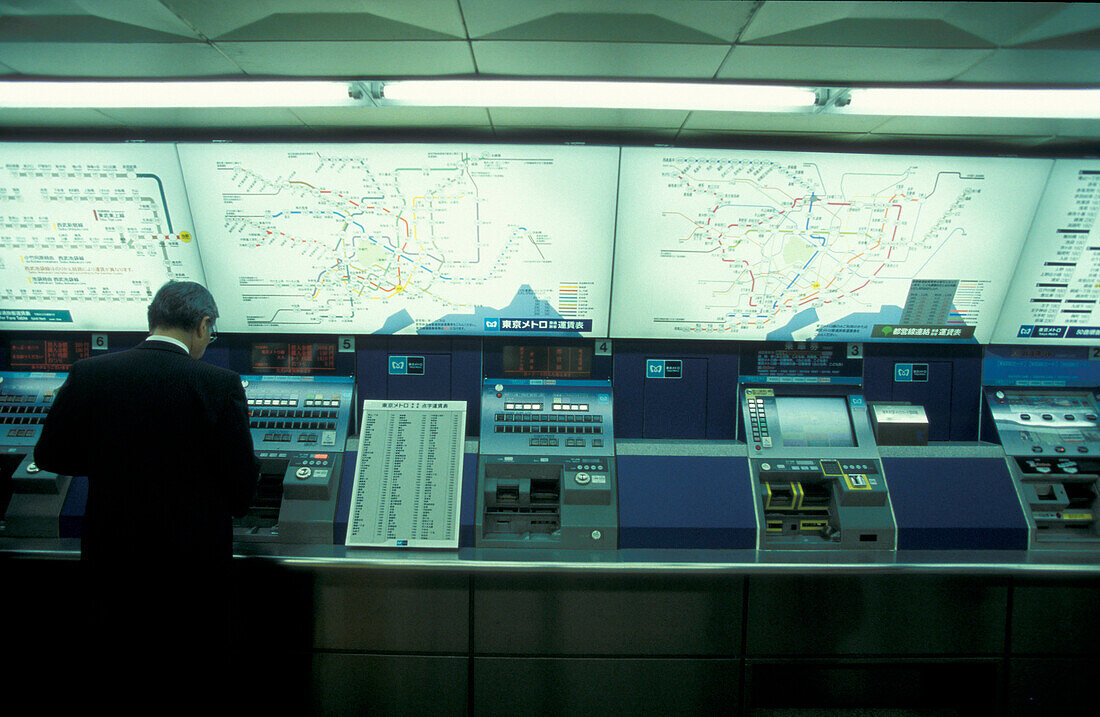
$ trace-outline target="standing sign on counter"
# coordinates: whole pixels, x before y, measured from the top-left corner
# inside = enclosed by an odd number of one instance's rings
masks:
[[[368,400],[364,402],[351,510],[346,539],[346,546],[375,547],[458,548],[459,502],[461,491],[466,418],[466,401],[408,401]]]

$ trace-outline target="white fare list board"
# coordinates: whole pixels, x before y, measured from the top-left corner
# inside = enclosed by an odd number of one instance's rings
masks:
[[[346,545],[367,547],[458,548],[459,517],[466,421],[466,402],[366,400],[364,404]]]

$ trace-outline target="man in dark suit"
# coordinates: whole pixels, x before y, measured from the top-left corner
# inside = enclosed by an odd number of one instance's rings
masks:
[[[92,659],[107,647],[150,687],[181,679],[187,664],[206,665],[223,656],[228,645],[233,516],[242,516],[248,510],[259,472],[250,434],[246,399],[239,374],[198,361],[214,337],[218,309],[209,291],[194,282],[168,282],[158,292],[147,310],[151,335],[134,349],[78,361],[54,399],[35,450],[35,462],[43,469],[64,474],[89,476],[89,489],[81,543],[82,560],[87,570],[91,630],[87,635]]]

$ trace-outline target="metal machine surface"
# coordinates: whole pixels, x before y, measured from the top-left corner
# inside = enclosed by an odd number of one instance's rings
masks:
[[[755,490],[759,549],[880,549],[893,550],[896,546],[896,524],[885,477],[863,398],[855,385],[745,385],[741,389],[741,410],[748,448],[751,480]]]
[[[353,378],[347,377],[311,376],[267,376],[247,375],[242,377],[249,408],[251,429],[255,452],[261,463],[260,481],[248,515],[234,522],[234,537],[236,541],[308,544],[331,544],[345,444],[353,411]]]
[[[507,378],[485,377],[482,390],[475,535],[476,547],[583,548],[617,548],[618,530],[612,391],[611,380],[591,378],[591,355],[576,347],[505,347],[502,373],[511,375]]]
[[[1027,389],[1003,387],[986,387],[985,396],[997,432],[1007,457],[1007,463],[1029,527],[1029,549],[1079,549],[1100,546],[1100,522],[1097,517],[1100,488],[1100,424],[1097,392],[1090,389]]]
[[[66,373],[0,372],[0,511],[3,515],[0,536],[61,538],[61,517],[73,478],[38,469],[33,460],[33,449],[41,434],[42,427],[57,389],[64,383]]]

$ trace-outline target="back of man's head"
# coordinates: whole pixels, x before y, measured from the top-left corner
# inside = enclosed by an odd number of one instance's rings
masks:
[[[159,289],[148,308],[148,322],[150,332],[160,328],[175,328],[191,331],[197,328],[204,317],[218,318],[219,314],[214,298],[208,290],[200,284],[188,281],[169,281]]]

